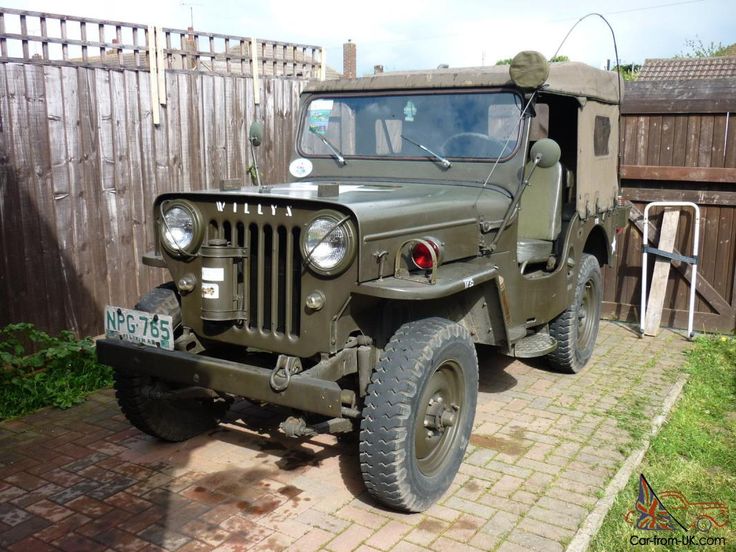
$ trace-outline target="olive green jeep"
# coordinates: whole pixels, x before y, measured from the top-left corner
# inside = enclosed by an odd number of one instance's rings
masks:
[[[621,87],[618,75],[577,63],[548,63],[536,52],[521,52],[510,66],[384,74],[351,80],[311,82],[303,91],[301,117],[290,167],[291,183],[242,187],[236,190],[162,194],[152,208],[158,247],[142,259],[149,266],[168,269],[172,281],[147,293],[133,309],[106,307],[106,337],[96,345],[100,361],[114,367],[118,403],[132,425],[163,440],[181,441],[217,425],[235,398],[285,407],[281,430],[293,438],[307,438],[319,432],[358,435],[361,471],[368,491],[385,504],[402,511],[424,511],[447,490],[463,458],[473,425],[479,381],[476,345],[494,346],[499,353],[519,358],[544,356],[553,369],[574,373],[582,369],[592,355],[597,336],[602,294],[601,266],[614,262],[617,232],[627,221],[627,208],[618,205],[618,122]],[[260,143],[262,131],[255,125],[249,134],[253,145]]]

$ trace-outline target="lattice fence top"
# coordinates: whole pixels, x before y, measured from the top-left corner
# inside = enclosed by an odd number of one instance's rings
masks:
[[[0,8],[0,60],[62,65],[77,65],[110,68],[118,67],[135,70],[148,70],[151,28],[147,25],[4,8]],[[178,70],[250,75],[254,73],[254,62],[260,76],[300,78],[315,78],[320,76],[324,49],[318,46],[299,44],[214,33],[167,28],[161,28],[158,34],[166,36],[163,51],[166,70]]]

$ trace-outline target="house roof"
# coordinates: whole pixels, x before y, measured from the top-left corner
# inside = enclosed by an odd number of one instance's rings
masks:
[[[646,59],[637,78],[637,81],[664,81],[698,79],[719,79],[736,78],[736,56],[697,58],[663,59]]]
[[[328,80],[334,80],[342,78],[342,74],[335,69],[328,65],[326,65],[325,72],[326,73],[325,78]]]

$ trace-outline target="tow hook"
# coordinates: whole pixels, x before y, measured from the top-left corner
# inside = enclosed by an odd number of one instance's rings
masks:
[[[279,355],[276,365],[270,376],[269,383],[274,392],[281,392],[287,389],[292,375],[296,374],[302,371],[302,366],[300,358],[284,355]]]

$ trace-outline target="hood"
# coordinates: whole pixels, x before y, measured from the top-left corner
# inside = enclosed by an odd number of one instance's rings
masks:
[[[456,222],[460,224],[464,221],[475,226],[479,218],[486,220],[501,220],[511,198],[505,192],[489,187],[482,191],[479,187],[456,185],[409,183],[391,183],[366,181],[345,183],[329,182],[301,182],[268,186],[266,195],[304,199],[345,206],[356,215],[364,241],[373,234],[382,234],[395,230],[409,229],[447,222]],[[339,193],[334,192],[339,186]]]
[[[500,222],[510,202],[509,193],[490,186],[482,190],[478,187],[458,185],[403,182],[388,183],[351,181],[350,183],[322,182],[302,182],[269,186],[265,196],[299,199],[347,208],[355,215],[359,229],[361,245],[358,249],[359,281],[370,281],[390,272],[397,256],[408,239],[432,237],[443,245],[442,263],[478,256],[481,237],[479,221]],[[385,266],[377,261],[385,257]]]

